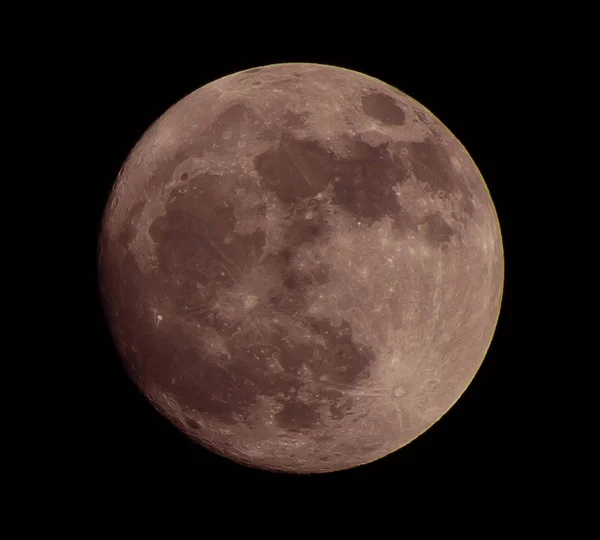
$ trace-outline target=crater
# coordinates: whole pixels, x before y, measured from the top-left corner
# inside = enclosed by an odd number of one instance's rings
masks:
[[[397,386],[399,387],[396,387],[393,393],[395,397],[401,397],[405,395],[406,395],[406,391],[405,387],[401,386]]]
[[[188,417],[187,417],[185,421],[186,425],[190,428],[195,430],[199,429],[200,426],[198,422],[192,418]]]
[[[387,125],[396,126],[404,125],[406,117],[404,110],[399,106],[393,98],[387,95],[379,93],[374,93],[362,97],[362,107],[365,114]]]

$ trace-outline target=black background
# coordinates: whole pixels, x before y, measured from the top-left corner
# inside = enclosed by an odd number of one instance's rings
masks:
[[[527,171],[519,166],[528,151],[519,143],[519,131],[510,120],[531,101],[526,75],[535,64],[521,52],[491,43],[436,43],[432,53],[426,44],[419,49],[378,43],[370,48],[346,41],[328,46],[290,45],[288,41],[258,45],[241,42],[229,49],[206,45],[201,39],[186,42],[185,50],[150,32],[141,40],[92,40],[82,52],[70,90],[83,118],[75,119],[72,137],[86,139],[85,189],[79,204],[85,216],[85,235],[80,253],[86,262],[84,301],[87,325],[81,338],[86,350],[72,384],[85,416],[70,415],[66,420],[74,441],[65,448],[69,470],[79,474],[83,493],[98,493],[109,488],[111,496],[166,498],[167,493],[189,491],[206,500],[235,489],[237,498],[252,498],[256,486],[280,494],[355,489],[359,486],[414,494],[420,489],[448,501],[461,492],[499,497],[508,489],[514,495],[533,483],[537,457],[531,452],[532,431],[521,381],[531,359],[517,329],[517,298],[523,294],[516,276],[521,254],[518,239],[522,225],[519,193]],[[105,203],[119,170],[133,146],[151,124],[174,103],[202,85],[234,72],[271,63],[304,61],[341,66],[374,76],[409,94],[433,112],[462,141],[482,173],[494,201],[502,229],[506,263],[502,309],[494,337],[478,375],[454,407],[429,430],[407,446],[377,462],[348,471],[308,476],[270,473],[247,468],[210,453],[181,435],[145,401],[123,370],[104,321],[96,285],[96,240]]]

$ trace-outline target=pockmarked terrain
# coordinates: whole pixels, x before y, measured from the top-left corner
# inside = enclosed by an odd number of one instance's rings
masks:
[[[281,64],[240,72],[204,86],[169,109],[139,141],[120,172],[106,209],[99,244],[100,286],[110,328],[130,376],[158,410],[193,439],[224,456],[255,467],[302,473],[334,471],[371,462],[405,445],[428,429],[454,404],[472,380],[487,351],[499,316],[503,282],[503,251],[498,221],[488,189],[468,153],[444,125],[412,98],[376,79],[340,68],[310,64]]]

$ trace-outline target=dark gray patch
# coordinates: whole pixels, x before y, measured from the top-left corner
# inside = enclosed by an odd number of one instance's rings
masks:
[[[240,332],[231,335],[226,342],[229,351],[236,363],[231,367],[239,384],[250,385],[256,388],[258,395],[274,397],[280,393],[289,396],[296,393],[301,384],[295,375],[298,368],[306,358],[306,351],[300,347],[287,341],[287,335],[283,329],[277,329],[269,337],[268,341],[262,336],[254,331]],[[280,365],[284,367],[286,373],[273,372],[269,367],[269,362],[274,353],[278,357]]]
[[[289,262],[281,253],[270,253],[261,258],[260,269],[261,274],[271,275],[274,280],[279,281],[280,278],[286,270]]]
[[[283,280],[284,287],[272,292],[269,298],[269,305],[280,313],[289,316],[294,316],[298,313],[302,312],[307,306],[307,301],[305,295],[305,286],[293,276],[289,274],[285,274]]]
[[[474,210],[473,195],[468,188],[462,175],[454,168],[446,151],[432,140],[424,142],[416,142],[406,143],[409,150],[408,158],[412,165],[415,176],[419,181],[424,182],[431,193],[437,193],[441,190],[447,193],[458,194],[462,196],[460,201],[461,209],[468,217],[472,217]]]
[[[139,305],[130,308],[132,313],[136,313],[136,317],[128,318],[133,339],[129,342],[136,347],[136,371],[145,384],[153,383],[163,388],[171,388],[165,385],[171,382],[173,377],[177,374],[176,368],[180,357],[181,348],[190,350],[194,345],[177,318],[170,316],[165,316],[158,327],[154,324],[155,316],[151,309],[146,309]],[[145,284],[147,290],[155,289],[157,283],[148,278]]]
[[[286,229],[285,234],[289,246],[297,247],[305,243],[313,243],[321,234],[326,227],[321,214],[318,217],[308,218],[301,216],[294,220],[290,226]]]
[[[194,346],[195,340],[194,336],[186,331],[185,326],[180,323],[170,323],[169,330],[162,333],[160,339],[151,339],[153,347],[143,351],[148,360],[145,377],[174,395],[180,404],[193,410],[203,413],[226,423],[244,422],[249,420],[248,408],[256,402],[258,396],[275,396],[281,393],[291,395],[298,391],[300,384],[295,378],[270,376],[266,362],[277,347],[257,340],[258,336],[249,334],[235,334],[227,338],[227,332],[222,330],[231,358],[224,355],[208,355]]]
[[[163,235],[166,229],[167,220],[165,216],[159,216],[152,222],[149,228],[149,233],[150,237],[155,243],[159,243],[162,241]]]
[[[284,275],[283,285],[289,290],[294,291],[304,291],[307,286],[324,284],[329,282],[329,276],[330,266],[325,263],[317,265],[312,265],[310,269],[301,271],[294,268],[288,269]]]
[[[297,400],[298,389],[308,382],[317,382],[323,374],[331,382],[352,386],[360,381],[374,360],[372,352],[358,347],[353,343],[350,329],[347,323],[338,328],[323,320],[312,320],[309,325],[325,339],[325,346],[318,346],[312,343],[295,343],[291,341],[285,328],[273,329],[268,337],[251,329],[234,333],[221,330],[230,356],[221,358],[217,355],[210,358],[192,346],[193,338],[186,334],[180,323],[169,322],[161,339],[144,353],[154,359],[146,373],[153,380],[173,393],[181,404],[219,419],[224,422],[243,421],[246,410],[261,396],[269,396],[283,404],[284,408],[277,416],[277,421],[281,427],[292,430],[313,428],[320,423],[319,407],[329,408],[333,418],[339,419],[351,410],[352,402],[339,391],[316,387],[314,401],[307,405]],[[284,372],[273,371],[268,365],[274,354]],[[301,377],[302,366],[307,366],[312,374],[307,382]],[[188,352],[181,353],[182,348]]]
[[[122,272],[109,280],[121,297],[118,305],[122,306],[118,324],[123,340],[136,349],[135,371],[146,384],[152,383],[175,396],[181,405],[228,423],[248,421],[248,409],[261,396],[268,396],[286,405],[276,419],[284,429],[311,429],[320,422],[317,406],[300,404],[294,396],[306,381],[301,380],[301,370],[305,364],[316,379],[324,374],[329,381],[352,386],[362,380],[374,359],[372,351],[353,344],[350,326],[345,324],[338,328],[325,320],[309,320],[309,329],[323,336],[326,345],[292,342],[286,326],[256,329],[254,325],[233,323],[218,318],[212,308],[218,290],[235,284],[255,263],[264,246],[264,233],[259,232],[243,237],[233,234],[235,219],[234,210],[213,187],[220,178],[200,176],[173,190],[165,207],[165,215],[156,219],[150,226],[150,234],[157,245],[158,272],[149,278],[143,275],[131,253],[122,266]],[[291,263],[299,246],[316,241],[326,231],[318,202],[305,200],[291,208],[285,251],[262,259],[262,271],[273,277],[273,283],[283,283],[273,294],[268,310],[296,318],[306,311],[306,285],[328,281],[327,266],[307,273],[298,272]],[[209,327],[220,333],[229,354],[208,354],[198,347],[198,333]],[[318,403],[335,418],[347,413],[349,405],[340,393],[322,391]],[[274,370],[271,362],[275,354],[284,372]],[[157,327],[155,307],[165,316]],[[168,298],[168,311],[160,305]],[[312,212],[313,218],[306,221],[305,213]]]
[[[192,347],[188,347],[186,353],[177,353],[186,343],[186,336],[172,330],[165,336],[170,342],[178,342],[176,350],[172,350],[169,356],[163,346],[160,356],[162,362],[154,363],[151,375],[153,380],[174,394],[181,404],[227,423],[242,422],[248,419],[247,409],[256,402],[258,396],[269,396],[273,398],[282,394],[288,398],[279,401],[288,405],[279,419],[290,427],[310,427],[306,422],[307,417],[293,398],[302,384],[294,374],[295,358],[302,359],[305,353],[301,348],[286,347],[283,332],[272,337],[268,342],[252,332],[232,334],[226,341],[231,357],[210,357]],[[268,361],[273,353],[278,353],[287,371],[283,374],[269,372]]]
[[[303,294],[307,286],[328,283],[330,267],[329,261],[311,261],[307,267],[303,267],[298,263],[302,262],[297,258],[297,247],[305,243],[311,243],[319,237],[322,231],[321,229],[309,227],[306,228],[298,226],[290,230],[286,236],[290,241],[287,248],[281,251],[281,256],[286,260],[287,264],[282,276],[283,278],[282,282],[287,292],[292,294],[299,295]]]
[[[189,350],[186,355],[179,354],[175,360],[172,370],[176,380],[168,380],[163,372],[159,378],[163,386],[177,396],[178,402],[194,410],[211,416],[228,423],[234,423],[233,415],[236,411],[246,409],[256,400],[256,391],[248,377],[244,377],[246,384],[241,384],[239,378],[243,375],[242,366],[236,366],[236,370],[229,370],[222,366],[218,365],[202,354],[195,350]],[[168,363],[168,359],[163,358],[163,362]]]
[[[442,244],[448,243],[454,233],[452,227],[448,224],[440,213],[436,213],[428,215],[424,218],[421,224],[425,226],[425,230],[427,241],[431,244],[438,247]]]
[[[298,129],[304,127],[306,124],[307,120],[306,116],[287,110],[283,117],[283,126],[286,128]]]
[[[254,161],[255,168],[262,179],[262,183],[266,189],[273,191],[283,202],[292,203],[300,199],[314,196],[324,189],[332,178],[333,168],[333,160],[331,154],[316,141],[302,141],[295,139],[288,134],[283,134],[277,147],[270,149],[256,157]]]
[[[371,366],[375,361],[375,353],[370,348],[354,343],[352,336],[352,331],[348,323],[344,321],[338,328],[329,319],[321,319],[309,318],[309,325],[315,333],[323,338],[324,344],[315,344],[312,359],[310,366],[317,376],[325,376],[329,381],[353,387],[369,375]]]
[[[293,270],[292,263],[294,249],[292,245],[276,254],[272,254],[266,257],[261,265],[261,272],[271,274],[274,283],[281,283],[281,286],[272,290],[268,299],[268,304],[270,308],[274,309],[283,314],[290,316],[303,311],[307,305],[305,296],[306,282]]]
[[[214,143],[220,143],[226,132],[230,132],[233,139],[237,138],[242,129],[242,126],[256,120],[256,117],[252,110],[244,104],[240,103],[235,103],[227,108],[223,113],[221,113],[213,123],[209,131],[209,135],[212,139]],[[231,139],[225,143],[231,145]]]
[[[404,212],[398,203],[394,190],[395,185],[404,181],[406,176],[406,170],[395,158],[393,153],[388,152],[389,146],[385,144],[374,147],[355,139],[347,142],[351,148],[351,153],[349,158],[337,161],[335,171],[339,179],[334,185],[336,203],[365,221],[371,223],[385,216],[389,216],[399,225],[403,225],[404,219]]]
[[[404,111],[396,102],[392,97],[384,94],[375,93],[363,96],[362,101],[363,111],[369,116],[385,124],[397,126],[404,124],[406,116]]]
[[[228,107],[224,112],[220,114],[215,123],[215,124],[224,128],[228,128],[239,123],[244,117],[248,113],[248,108],[241,103],[237,103]]]
[[[322,236],[329,232],[330,228],[327,224],[325,211],[323,203],[314,199],[304,201],[300,204],[295,205],[291,208],[289,218],[289,224],[285,231],[286,245],[292,248],[296,248],[308,243],[314,243]]]
[[[287,345],[283,344],[280,357],[280,363],[287,372],[294,373],[299,372],[303,365],[309,362],[313,354],[313,349],[311,345],[299,343],[301,344],[291,344]]]
[[[180,314],[187,316],[205,311],[214,299],[217,288],[231,285],[237,282],[264,247],[265,235],[261,230],[242,237],[233,233],[236,222],[234,210],[213,188],[219,178],[206,175],[195,178],[185,186],[171,192],[164,215],[154,220],[150,226],[150,235],[157,244],[156,249],[164,296],[171,298]]]
[[[319,425],[321,418],[317,404],[308,404],[298,401],[291,401],[283,404],[283,410],[276,414],[275,418],[279,426],[289,431],[295,431],[315,428]]]

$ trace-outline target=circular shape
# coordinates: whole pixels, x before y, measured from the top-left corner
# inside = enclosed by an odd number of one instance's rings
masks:
[[[127,159],[106,208],[100,240],[101,288],[108,320],[128,372],[156,408],[190,437],[224,456],[258,468],[305,473],[341,470],[376,460],[410,442],[437,421],[458,399],[475,375],[489,346],[499,314],[503,280],[503,253],[498,221],[488,190],[471,158],[456,138],[436,118],[413,99],[376,79],[340,68],[310,64],[280,64],[244,71],[210,83],[174,105],[148,130]]]

